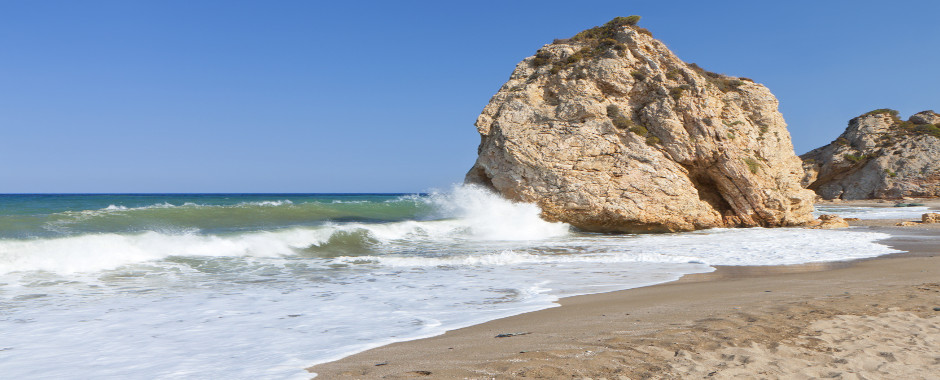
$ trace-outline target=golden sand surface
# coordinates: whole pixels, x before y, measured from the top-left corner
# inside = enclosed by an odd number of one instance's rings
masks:
[[[440,336],[381,347],[308,369],[321,379],[424,378],[451,379],[564,378],[589,379],[799,379],[822,378],[853,379],[940,379],[940,230],[937,226],[895,227],[893,221],[851,222],[860,229],[887,232],[893,237],[883,242],[905,253],[858,261],[769,267],[718,267],[715,272],[685,276],[680,281],[641,288],[561,299],[560,307],[514,316],[448,332]],[[498,339],[500,334],[518,334]]]

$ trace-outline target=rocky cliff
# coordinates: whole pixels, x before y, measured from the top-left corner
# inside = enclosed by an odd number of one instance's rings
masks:
[[[851,120],[846,130],[832,143],[802,155],[806,174],[803,180],[803,185],[813,190],[826,199],[868,199],[875,198],[894,199],[907,196],[924,197],[940,197],[940,115],[932,111],[924,111],[911,116],[906,122],[899,119],[897,110],[879,109],[862,115]]]
[[[645,29],[636,26],[637,16],[621,18],[545,46],[518,64],[510,78],[493,97],[475,123],[481,136],[478,159],[465,180],[488,186],[509,199],[537,203],[548,220],[567,222],[586,231],[612,232],[675,231],[734,226],[784,226],[806,224],[811,218],[813,193],[800,187],[802,172],[774,96],[766,88],[748,79],[719,75],[682,61]]]

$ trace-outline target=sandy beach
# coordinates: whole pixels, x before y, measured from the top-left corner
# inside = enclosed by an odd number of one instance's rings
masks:
[[[719,267],[713,273],[689,275],[676,282],[622,291],[565,298],[559,307],[505,318],[457,330],[431,338],[392,344],[308,369],[320,378],[579,378],[608,379],[743,378],[940,379],[940,224],[895,227],[897,220],[851,221],[859,230],[885,232],[893,236],[882,243],[907,252],[851,262],[759,267]],[[838,202],[855,206],[891,206],[888,202]],[[931,199],[927,204],[936,210],[940,202]]]

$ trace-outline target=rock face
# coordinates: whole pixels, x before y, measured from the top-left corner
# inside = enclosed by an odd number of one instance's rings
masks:
[[[924,213],[922,216],[922,223],[927,224],[929,224],[940,223],[940,213]]]
[[[488,186],[509,199],[539,204],[547,220],[566,222],[584,230],[610,232],[680,231],[715,227],[804,225],[812,220],[814,194],[800,187],[802,172],[774,96],[766,88],[746,78],[734,78],[705,71],[694,64],[686,64],[647,31],[634,25],[638,17],[632,15],[580,33],[573,38],[546,45],[517,65],[510,78],[486,106],[475,124],[482,138],[476,162],[465,181]]]
[[[910,117],[908,121],[900,121],[895,110],[879,109],[852,119],[844,133],[832,143],[802,155],[805,173],[803,184],[826,199],[896,199],[904,197],[940,197],[940,116],[932,111],[924,111]]]
[[[818,220],[814,222],[811,228],[818,229],[827,229],[846,228],[850,226],[847,221],[838,215],[824,214],[819,216]]]

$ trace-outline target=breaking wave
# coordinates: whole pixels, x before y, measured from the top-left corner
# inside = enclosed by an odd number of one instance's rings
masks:
[[[423,214],[437,216],[437,220],[421,220],[409,219],[391,222],[324,222],[311,226],[297,226],[258,231],[239,232],[222,220],[210,228],[196,229],[189,223],[167,223],[172,219],[163,214],[162,229],[136,232],[100,232],[41,238],[0,240],[0,273],[37,270],[61,273],[71,273],[111,269],[130,264],[163,259],[172,256],[219,257],[233,256],[266,257],[282,257],[293,256],[326,258],[375,253],[378,248],[387,253],[402,253],[422,249],[434,251],[468,241],[523,241],[565,236],[569,234],[569,226],[562,223],[548,223],[539,218],[539,209],[533,205],[510,202],[481,188],[469,186],[455,188],[452,192],[432,195],[421,199],[400,199],[393,202],[346,203],[339,207],[406,208],[396,218],[417,216],[419,207],[412,204],[421,203],[434,210]],[[203,219],[223,219],[227,214],[214,214],[220,210],[263,207],[268,208],[296,207],[290,201],[241,203],[233,206],[175,206],[162,204],[131,209],[112,206],[94,211],[116,217],[127,212],[135,212],[139,220],[146,211],[190,208],[199,210]],[[218,224],[226,224],[228,231],[221,233],[204,233],[219,228]],[[338,207],[330,203],[311,206],[319,208]],[[375,218],[384,212],[362,212]],[[104,222],[96,221],[98,226],[109,227]],[[413,205],[401,206],[405,202]]]

